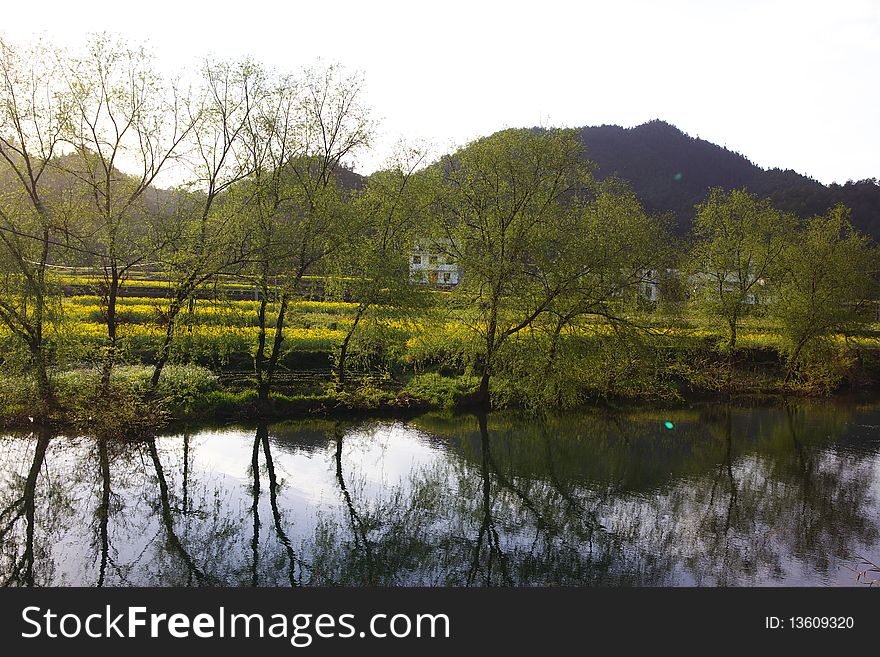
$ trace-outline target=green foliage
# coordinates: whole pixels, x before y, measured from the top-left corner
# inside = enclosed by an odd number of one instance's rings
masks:
[[[57,403],[64,412],[66,420],[77,426],[92,429],[113,437],[132,437],[155,430],[171,417],[186,417],[207,396],[217,390],[218,382],[216,375],[206,369],[194,366],[170,366],[165,369],[157,390],[151,391],[149,385],[152,367],[129,365],[115,368],[112,374],[109,390],[102,390],[100,368],[83,368],[57,372],[52,376]],[[0,412],[6,421],[20,423],[33,413],[36,385],[31,375],[5,376],[0,387]]]
[[[396,394],[384,385],[387,381],[386,377],[367,376],[358,380],[354,386],[335,390],[333,394],[334,404],[339,407],[351,410],[375,410],[395,406]]]
[[[405,153],[386,170],[373,174],[364,188],[352,200],[347,239],[342,240],[327,258],[327,266],[331,276],[326,277],[325,293],[331,298],[349,301],[356,304],[353,321],[345,327],[346,333],[335,355],[337,380],[344,382],[349,353],[357,353],[361,359],[374,360],[382,356],[372,335],[364,335],[369,325],[374,335],[381,323],[371,322],[380,306],[393,304],[400,315],[406,310],[414,310],[426,298],[409,279],[409,252],[416,238],[416,225],[425,204],[425,177],[414,175],[424,156],[418,150]]]
[[[153,393],[169,410],[178,416],[189,414],[197,402],[207,394],[216,390],[218,386],[218,377],[208,369],[192,365],[171,365],[163,369],[157,388]]]
[[[425,373],[413,376],[406,384],[404,391],[419,401],[436,408],[453,409],[461,405],[477,391],[480,382],[479,377],[469,376],[446,377],[436,373]]]
[[[295,415],[311,414],[326,411],[336,405],[336,395],[332,393],[324,394],[275,394],[268,404],[261,404],[256,390],[249,389],[240,391],[214,390],[200,397],[193,406],[187,418],[208,420],[225,419],[250,419],[272,417],[289,417]]]
[[[192,416],[196,418],[231,418],[241,414],[246,409],[256,407],[257,399],[257,390],[250,389],[241,391],[217,390],[209,392],[196,401],[192,408]]]
[[[155,396],[166,404],[170,410],[183,410],[195,398],[217,388],[218,382],[217,376],[208,369],[192,365],[171,365],[164,369]],[[88,403],[88,394],[83,391],[93,385],[99,373],[97,369],[76,369],[58,373],[55,378],[61,399],[78,400],[84,404]],[[128,365],[115,368],[110,383],[119,388],[133,391],[141,396],[145,396],[149,390],[149,382],[152,371],[152,367],[140,365]]]
[[[760,306],[781,275],[783,255],[795,229],[794,218],[774,210],[769,201],[757,199],[742,189],[726,193],[720,189],[713,189],[705,203],[699,206],[694,226],[695,243],[690,254],[689,273],[693,304],[711,318],[717,318],[727,330],[726,348],[730,351],[736,350],[737,330],[742,318]]]
[[[456,372],[474,372],[485,349],[476,332],[455,319],[465,314],[461,311],[451,307],[451,302],[443,300],[440,307],[424,314],[414,326],[413,334],[406,343],[402,359],[404,363],[417,372],[435,367]]]
[[[574,335],[567,333],[556,336],[542,333],[522,337],[508,344],[499,357],[499,375],[493,388],[494,401],[500,406],[523,406],[533,410],[574,408],[592,399],[629,398],[652,399],[671,399],[679,396],[666,362],[665,340],[625,325],[616,325],[608,334]]]
[[[580,156],[582,147],[572,130],[507,130],[476,141],[446,159],[438,172],[440,193],[434,206],[435,232],[431,250],[454,258],[464,275],[449,301],[478,341],[482,341],[480,394],[488,403],[488,383],[497,351],[509,337],[523,329],[541,314],[576,274],[562,265],[571,259],[562,256],[577,231],[577,198],[592,185],[588,164]]]
[[[595,397],[674,398],[677,383],[701,390],[755,389],[775,377],[781,354],[787,361],[788,388],[831,391],[855,368],[849,341],[864,322],[877,265],[873,246],[851,226],[842,206],[811,220],[800,232],[793,218],[746,191],[713,189],[696,214],[692,248],[681,266],[667,218],[648,215],[626,181],[595,177],[583,151],[583,132],[556,129],[506,130],[481,138],[425,168],[423,151],[402,148],[388,166],[364,179],[345,167],[371,140],[374,128],[358,76],[347,76],[336,65],[285,76],[253,62],[206,63],[203,78],[185,98],[175,95],[144,52],[101,35],[91,40],[81,57],[63,61],[45,47],[22,52],[0,41],[0,332],[4,380],[0,395],[6,418],[65,410],[79,424],[96,423],[108,434],[137,434],[151,423],[208,412],[296,412],[329,408],[383,408],[419,404],[453,406],[470,401],[542,408],[575,406]],[[411,249],[422,248],[458,265],[459,283],[449,291],[428,290],[409,276]],[[222,391],[211,372],[186,362],[254,370],[258,393]],[[289,393],[268,404],[285,368],[325,370],[333,364],[336,385],[288,377]],[[694,178],[666,162],[664,180],[639,191],[656,200],[673,180],[695,192]],[[656,122],[633,131],[642,163],[653,159],[644,137],[668,139],[674,129]],[[157,190],[163,166],[177,161],[186,178],[175,190]],[[758,375],[749,359],[759,352],[775,362]],[[660,305],[642,298],[650,283],[660,286]],[[162,299],[126,299],[126,285]],[[103,370],[63,370],[72,363],[103,364]],[[85,285],[95,292],[90,298],[62,298]],[[224,299],[257,290],[254,301]],[[122,161],[137,169],[131,176],[116,169]],[[707,345],[721,338],[721,353]],[[398,381],[414,375],[402,392]]]
[[[818,379],[820,388],[829,388],[829,369],[819,366],[819,361],[835,352],[832,336],[836,333],[852,330],[867,319],[865,308],[875,298],[877,286],[872,274],[877,270],[877,255],[868,239],[855,231],[848,220],[848,211],[840,205],[823,215],[814,217],[807,223],[805,230],[789,241],[784,258],[784,270],[777,288],[777,296],[771,303],[771,313],[780,323],[790,375],[799,369],[806,380]]]
[[[4,375],[0,381],[0,419],[4,424],[23,425],[28,423],[30,418],[34,418],[39,407],[35,408],[39,401],[36,382],[33,376],[25,374],[10,374],[4,371]]]
[[[370,316],[360,321],[357,331],[348,332],[347,357],[344,366],[347,372],[363,373],[378,372],[389,372],[397,368],[403,356],[407,339],[412,331],[400,322],[387,322]],[[334,345],[331,358],[338,377],[340,362],[340,349]]]
[[[791,353],[787,353],[788,363],[786,382],[794,390],[812,394],[829,394],[839,389],[846,379],[850,376],[857,361],[855,352],[826,338],[818,337],[810,340],[804,344],[795,357]]]

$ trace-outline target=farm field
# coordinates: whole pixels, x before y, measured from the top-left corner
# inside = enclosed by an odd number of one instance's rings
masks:
[[[255,349],[258,331],[258,301],[243,299],[219,299],[201,298],[193,301],[181,315],[178,337],[186,344],[178,348],[178,357],[183,360],[207,357],[221,369],[229,357],[249,355]],[[331,354],[340,344],[354,321],[355,303],[303,299],[290,304],[284,338],[290,352],[320,352]],[[159,287],[163,282],[158,279],[137,279],[126,283],[130,296],[122,296],[118,301],[121,335],[128,341],[134,353],[146,354],[164,332],[163,316],[167,312],[169,301],[158,296],[134,296],[138,288]],[[387,306],[373,311],[377,323],[394,330],[403,347],[432,341],[426,332],[454,337],[467,331],[454,312],[428,307],[419,313]],[[628,317],[649,336],[677,338],[688,340],[721,340],[724,331],[695,314],[668,317],[659,312],[635,311]],[[94,294],[80,294],[63,298],[62,323],[55,329],[97,347],[106,334],[100,297]],[[779,327],[766,318],[750,318],[744,321],[739,333],[739,345],[746,349],[779,349],[783,343]],[[880,348],[880,322],[860,325],[858,334],[837,334],[834,342],[860,348]],[[589,338],[610,335],[614,329],[604,318],[596,316],[588,318],[565,332]],[[267,334],[273,336],[278,303],[270,302],[267,306],[268,323]],[[226,283],[223,289],[246,290],[253,295],[253,287],[242,283]]]
[[[178,363],[197,363],[213,370],[243,375],[252,370],[259,332],[257,293],[254,284],[238,277],[220,277],[210,284],[202,285],[178,318],[172,359]],[[306,369],[331,372],[328,364],[351,329],[358,304],[305,297],[289,304],[284,332],[285,368],[297,370]],[[394,341],[393,350],[402,365],[411,360],[431,360],[428,352],[450,342],[470,340],[467,322],[456,312],[443,308],[444,292],[425,292],[430,297],[418,311],[387,306],[370,309],[369,327],[382,330],[382,340]],[[121,340],[123,360],[135,364],[150,364],[166,330],[169,281],[158,274],[135,274],[125,281],[117,301],[118,333]],[[52,282],[67,292],[47,333],[54,339],[65,343],[80,362],[97,361],[107,334],[98,276],[60,275]],[[681,344],[720,341],[724,330],[694,313],[677,313],[671,317],[658,311],[632,310],[627,317],[647,339],[672,340]],[[739,349],[779,349],[783,346],[780,328],[768,319],[756,317],[744,320],[739,332]],[[834,343],[860,349],[880,349],[880,323],[861,324],[857,334],[833,336]],[[617,330],[602,317],[589,315],[575,326],[565,328],[564,334],[592,340],[610,336]],[[273,340],[278,303],[268,302],[266,340]],[[323,289],[323,277],[310,276],[307,285],[313,291]],[[542,333],[538,326],[527,329],[519,340]],[[9,329],[0,326],[0,336],[9,337]]]

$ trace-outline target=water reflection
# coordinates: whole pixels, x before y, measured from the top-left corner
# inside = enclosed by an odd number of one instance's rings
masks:
[[[45,430],[37,435],[33,451],[33,456],[25,477],[14,472],[13,479],[16,485],[11,487],[11,495],[3,500],[0,520],[3,524],[0,534],[4,564],[3,581],[4,586],[15,585],[34,586],[36,582],[34,575],[34,563],[38,556],[42,562],[46,553],[46,545],[42,542],[37,543],[35,548],[37,489],[37,480],[43,465],[51,437]],[[15,545],[18,538],[21,546]]]
[[[281,586],[320,585],[395,586],[856,584],[857,555],[880,561],[880,438],[880,407],[871,405],[805,404],[755,408],[704,406],[672,411],[586,412],[536,420],[503,413],[477,417],[428,414],[407,422],[371,421],[356,423],[317,420],[251,428],[204,429],[132,443],[37,433],[0,437],[0,583],[18,586],[72,585]]]

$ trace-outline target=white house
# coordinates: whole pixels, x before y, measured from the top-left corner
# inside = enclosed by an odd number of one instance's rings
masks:
[[[419,240],[413,246],[410,256],[409,268],[411,281],[434,286],[453,286],[459,283],[459,270],[455,258],[444,250],[442,243]]]

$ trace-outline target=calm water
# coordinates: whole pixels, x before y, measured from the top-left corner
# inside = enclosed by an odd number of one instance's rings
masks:
[[[750,408],[709,405],[671,411],[585,412],[538,421],[507,413],[485,417],[430,414],[408,421],[295,422],[259,427],[200,428],[139,443],[107,443],[88,437],[15,435],[0,438],[0,583],[16,585],[456,585],[856,585],[861,556],[880,564],[880,404],[835,403]]]

